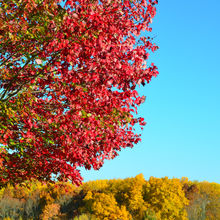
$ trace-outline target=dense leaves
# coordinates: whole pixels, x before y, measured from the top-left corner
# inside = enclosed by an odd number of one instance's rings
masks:
[[[214,183],[205,182],[201,182],[201,183],[194,184],[190,183],[184,185],[184,187],[186,191],[186,196],[189,198],[190,202],[189,206],[187,207],[187,211],[189,219],[209,219],[211,220],[220,219],[220,184]]]
[[[145,97],[140,97],[135,89],[137,85],[148,83],[152,77],[158,74],[156,65],[146,63],[150,52],[155,51],[157,47],[148,36],[140,35],[142,31],[151,32],[150,24],[156,12],[155,5],[158,1],[146,0],[119,1],[109,0],[105,1],[91,0],[69,0],[62,2],[55,0],[13,0],[0,0],[0,124],[0,184],[20,182],[25,179],[36,178],[40,180],[50,180],[53,175],[64,181],[69,179],[78,185],[82,179],[77,167],[100,169],[105,159],[114,158],[122,148],[131,147],[140,141],[140,135],[135,133],[133,128],[136,124],[145,125],[144,118],[135,118],[134,114],[137,113],[137,106],[144,102]]]
[[[151,177],[148,182],[145,191],[144,196],[145,200],[149,201],[149,208],[153,210],[156,214],[157,219],[168,220],[174,220],[178,219],[185,220],[187,219],[187,214],[185,208],[186,205],[188,205],[188,201],[185,197],[185,193],[184,193],[182,185],[179,179],[168,179],[167,177],[163,178],[159,178]]]
[[[158,178],[152,177],[148,180],[143,179],[145,178],[141,174],[133,178],[108,180],[97,180],[83,183],[79,188],[69,183],[65,183],[57,182],[53,184],[49,183],[45,184],[35,181],[13,187],[10,185],[0,190],[0,219],[7,219],[66,219],[83,220],[100,219],[147,220],[163,220],[168,219],[183,220],[187,219],[192,220],[199,220],[203,219],[215,220],[219,219],[220,213],[220,184],[205,182],[192,182],[185,179],[178,179]]]

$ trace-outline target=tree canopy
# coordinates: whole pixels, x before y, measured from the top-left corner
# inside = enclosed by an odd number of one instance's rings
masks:
[[[134,128],[136,124],[145,125],[144,119],[135,117],[137,106],[144,102],[145,96],[140,97],[136,89],[137,85],[149,83],[152,77],[158,74],[157,68],[154,63],[148,64],[147,60],[150,52],[154,52],[158,48],[152,41],[152,37],[140,33],[152,31],[150,25],[156,12],[157,0],[86,0],[68,0],[64,2],[57,0],[0,0],[0,182],[3,186],[6,182],[17,183],[27,179],[36,178],[40,180],[50,180],[53,175],[62,181],[70,180],[75,183],[80,184],[82,178],[77,168],[81,167],[99,169],[105,160],[114,158],[122,148],[131,147],[141,140],[140,135],[135,133]]]
[[[78,187],[70,183],[57,182],[53,183],[44,183],[37,181],[28,181],[14,187],[9,184],[7,186],[0,189],[0,218],[5,220],[8,219],[63,219],[61,220],[69,219],[80,220],[84,219],[97,220],[109,219],[138,220],[198,220],[202,219],[217,220],[220,216],[220,184],[206,182],[190,181],[185,177],[180,179],[174,178],[171,179],[166,177],[162,178],[151,177],[147,181],[141,173],[135,177],[123,179],[101,180],[91,181],[84,183]]]

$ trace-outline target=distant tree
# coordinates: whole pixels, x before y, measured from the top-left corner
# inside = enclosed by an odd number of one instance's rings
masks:
[[[93,216],[89,214],[83,214],[81,215],[76,217],[72,220],[96,220],[96,217]]]
[[[168,179],[167,177],[163,178],[160,178],[150,177],[149,181],[147,181],[147,182],[144,195],[144,200],[148,203],[147,207],[155,213],[156,217],[156,219],[167,220],[186,220],[187,218],[187,214],[185,208],[185,207],[188,203],[188,201],[185,196],[185,194],[182,188],[182,185],[179,179]]]
[[[211,220],[220,219],[220,184],[215,183],[203,182],[199,182],[201,183],[196,183],[190,186],[191,190],[189,198],[190,202],[189,205],[186,210],[187,210],[189,220],[201,220],[206,219]]]
[[[143,197],[143,189],[146,183],[143,174],[140,174],[135,177],[131,178],[127,178],[122,180],[112,181],[112,186],[111,183],[109,189],[115,196],[116,200],[120,206],[121,205],[126,206],[127,209],[131,214],[134,219],[143,219],[145,211],[147,210],[146,204]]]
[[[82,208],[82,212],[89,213],[93,215],[98,219],[102,220],[103,219],[110,219],[115,220],[120,219],[127,220],[131,220],[132,218],[129,212],[127,211],[125,206],[123,206],[119,207],[113,195],[111,194],[107,194],[99,192],[94,192],[88,191],[87,194],[84,199],[84,204],[85,204]]]
[[[110,219],[119,219],[128,220],[132,219],[139,220],[203,220],[218,220],[220,212],[219,202],[220,196],[220,184],[215,183],[183,181],[180,179],[156,178],[152,177],[147,181],[144,179],[142,173],[133,178],[89,181],[78,187],[70,183],[57,182],[55,183],[44,183],[37,181],[27,182],[19,185],[13,186],[9,184],[7,186],[0,189],[0,219],[8,218],[15,219],[73,219],[77,220]]]

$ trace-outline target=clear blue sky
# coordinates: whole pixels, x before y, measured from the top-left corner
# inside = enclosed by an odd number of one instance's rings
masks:
[[[139,116],[144,117],[147,123],[142,134],[142,142],[131,149],[124,149],[116,159],[110,161],[106,161],[103,167],[98,171],[81,171],[85,181],[99,179],[123,178],[135,176],[142,172],[147,180],[150,176],[161,177],[167,176],[179,178],[185,176],[192,180],[216,182],[220,183],[220,71],[220,25],[220,0],[214,0],[210,2],[203,0],[159,0],[159,4],[157,8],[157,14],[153,21],[153,34],[157,35],[155,41],[160,48],[151,59],[158,67],[160,73],[158,77],[152,80],[150,84],[139,90],[140,94],[147,96],[146,102],[139,108]]]

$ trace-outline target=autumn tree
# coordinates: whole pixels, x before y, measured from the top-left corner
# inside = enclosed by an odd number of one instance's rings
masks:
[[[206,219],[211,220],[220,219],[220,184],[214,183],[205,182],[202,182],[198,183],[194,183],[191,187],[193,186],[194,190],[192,191],[191,189],[191,196],[189,197],[190,201],[188,208],[187,206],[187,211],[189,220]]]
[[[0,184],[4,185],[8,182],[17,183],[27,179],[36,178],[40,180],[51,180],[52,175],[61,180],[70,180],[78,185],[82,179],[77,167],[100,169],[105,159],[113,159],[123,147],[132,147],[141,140],[140,135],[134,132],[134,125],[145,126],[144,118],[136,118],[137,106],[144,102],[145,97],[140,97],[136,89],[137,85],[149,83],[152,77],[158,74],[156,65],[146,63],[150,52],[155,51],[157,47],[149,36],[140,35],[143,31],[151,32],[150,24],[156,12],[157,0],[135,0],[129,1],[101,0],[68,0],[63,2],[59,0],[0,0],[0,145]]]
[[[143,219],[145,211],[147,210],[147,207],[143,198],[143,189],[146,184],[143,174],[140,174],[135,177],[131,178],[127,178],[122,180],[110,180],[109,183],[108,189],[110,193],[114,194],[115,197],[117,202],[120,206],[125,206],[127,209],[131,214],[134,219]]]
[[[131,216],[128,211],[127,211],[125,206],[119,207],[113,195],[111,194],[107,194],[99,192],[94,192],[88,191],[88,192],[84,199],[82,200],[85,202],[82,210],[89,213],[93,214],[96,218],[97,219],[110,219],[115,220],[119,219],[130,220],[132,219]]]
[[[144,200],[149,204],[146,206],[156,214],[157,219],[168,220],[186,220],[187,218],[187,214],[185,208],[186,205],[188,205],[188,201],[182,188],[182,184],[179,179],[168,179],[167,177],[163,178],[150,177],[149,182],[148,180],[144,191]]]

